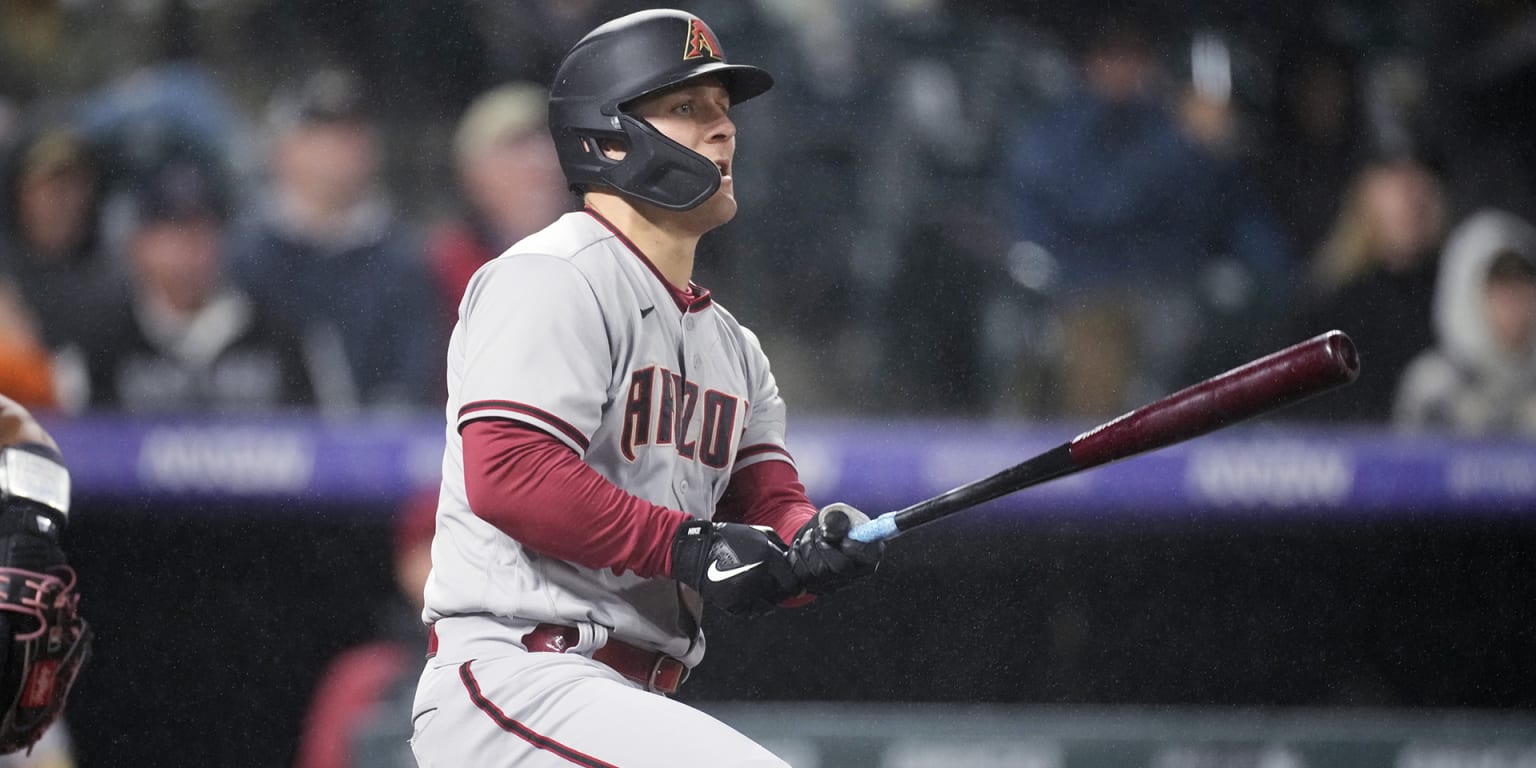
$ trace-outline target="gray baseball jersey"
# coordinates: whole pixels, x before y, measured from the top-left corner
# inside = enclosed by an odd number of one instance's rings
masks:
[[[587,568],[529,550],[468,509],[460,428],[471,419],[502,418],[528,423],[561,440],[603,477],[640,498],[709,520],[734,470],[765,460],[791,460],[784,447],[785,409],[757,338],[700,289],[691,297],[672,290],[647,257],[592,211],[570,213],[481,268],[468,286],[448,350],[447,444],[443,465],[443,483],[424,618],[429,622],[456,615],[493,615],[519,624],[543,622],[604,628],[629,643],[659,650],[694,666],[704,653],[697,594],[671,580]]]

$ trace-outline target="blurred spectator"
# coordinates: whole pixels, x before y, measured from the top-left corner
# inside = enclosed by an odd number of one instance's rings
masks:
[[[523,80],[542,83],[550,83],[560,61],[571,46],[589,30],[603,22],[655,4],[648,4],[639,0],[518,0],[518,2],[474,2],[469,5],[475,28],[479,35],[491,81],[496,82]]]
[[[1449,236],[1441,261],[1434,302],[1434,323],[1439,345],[1415,359],[1402,380],[1396,407],[1396,422],[1409,427],[1439,429],[1471,434],[1510,433],[1536,437],[1536,226],[1509,213],[1484,210],[1464,222]]]
[[[132,272],[133,296],[115,304],[94,308],[104,321],[78,343],[88,391],[82,399],[92,407],[139,413],[186,411],[222,413],[312,404],[314,399],[299,337],[251,299],[226,284],[222,272],[228,205],[226,183],[209,159],[182,151],[163,160],[132,188],[132,221],[124,237],[125,260]]]
[[[415,768],[416,763],[408,743],[411,736],[411,708],[428,634],[421,620],[424,587],[431,568],[431,549],[438,499],[436,487],[410,498],[396,513],[392,566],[402,600],[387,605],[379,639],[343,651],[330,664],[317,684],[303,729],[295,764],[296,768]]]
[[[1359,160],[1361,110],[1356,85],[1356,66],[1346,49],[1309,37],[1296,51],[1287,50],[1277,64],[1279,89],[1275,120],[1276,138],[1267,148],[1269,155],[1265,170],[1279,216],[1294,243],[1308,248],[1322,241]]]
[[[439,226],[429,242],[428,253],[450,326],[466,287],[475,270],[519,240],[545,226],[573,207],[576,198],[567,188],[547,126],[547,94],[541,87],[528,83],[515,83],[496,88],[480,96],[463,116],[453,140],[458,182],[467,207],[464,218]]]
[[[317,396],[323,408],[342,411],[357,406],[407,406],[436,402],[440,388],[439,315],[432,292],[432,279],[417,238],[396,218],[377,179],[380,150],[373,122],[355,78],[339,70],[320,70],[291,92],[279,92],[270,111],[272,136],[270,193],[252,217],[237,228],[231,268],[238,283],[259,302],[300,326],[307,346],[332,365],[315,369]]]
[[[46,410],[58,406],[54,384],[52,359],[36,331],[35,324],[25,303],[12,285],[0,277],[0,393],[33,410]]]
[[[1361,352],[1362,372],[1356,383],[1326,397],[1314,398],[1291,411],[1292,416],[1323,420],[1388,421],[1399,380],[1412,359],[1434,343],[1429,320],[1435,275],[1435,255],[1443,239],[1447,212],[1440,181],[1431,169],[1416,159],[1399,156],[1376,158],[1358,171],[1329,235],[1314,258],[1309,306],[1301,311],[1297,340],[1335,328],[1348,332]]]
[[[1225,95],[1189,94],[1175,100],[1143,19],[1131,14],[1110,18],[1096,28],[1082,55],[1083,84],[1055,109],[1023,122],[1008,151],[1001,211],[1036,271],[1050,274],[1062,322],[1061,409],[1072,417],[1108,416],[1177,387],[1206,326],[1218,324],[1210,309],[1247,311],[1277,289],[1271,277],[1284,261],[1283,243],[1236,163],[1230,102]]]
[[[80,309],[108,303],[123,295],[123,276],[105,258],[98,244],[101,173],[94,149],[70,127],[46,121],[23,135],[7,158],[0,225],[0,274],[8,275],[35,318],[38,332],[47,346],[55,349],[95,329],[96,316]]]

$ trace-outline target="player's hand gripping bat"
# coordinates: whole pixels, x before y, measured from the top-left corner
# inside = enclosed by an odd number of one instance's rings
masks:
[[[887,540],[913,528],[1016,491],[1074,473],[1177,443],[1291,404],[1356,380],[1361,365],[1354,344],[1343,332],[1334,330],[1245,364],[1129,412],[1084,433],[1066,443],[999,472],[908,507],[882,515],[851,530],[849,538],[866,542]]]

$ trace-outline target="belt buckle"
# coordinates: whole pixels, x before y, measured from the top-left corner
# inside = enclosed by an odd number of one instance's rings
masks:
[[[646,681],[646,691],[667,695],[675,692],[687,678],[691,671],[682,662],[662,653],[657,653]],[[657,689],[656,682],[662,668],[668,661],[673,661],[683,668],[676,685],[667,691]]]

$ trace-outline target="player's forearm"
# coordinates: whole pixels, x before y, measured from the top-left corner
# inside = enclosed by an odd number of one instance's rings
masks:
[[[690,517],[687,513],[656,505],[621,490],[590,467],[560,441],[532,427],[500,418],[467,423],[462,430],[466,487],[470,508],[476,515],[534,551],[594,569],[609,568],[632,571],[646,578],[669,573],[673,532]]]
[[[734,473],[718,505],[715,520],[771,526],[785,542],[793,541],[796,533],[806,520],[815,515],[817,510],[808,498],[794,466],[784,461],[772,460],[753,464]]]

